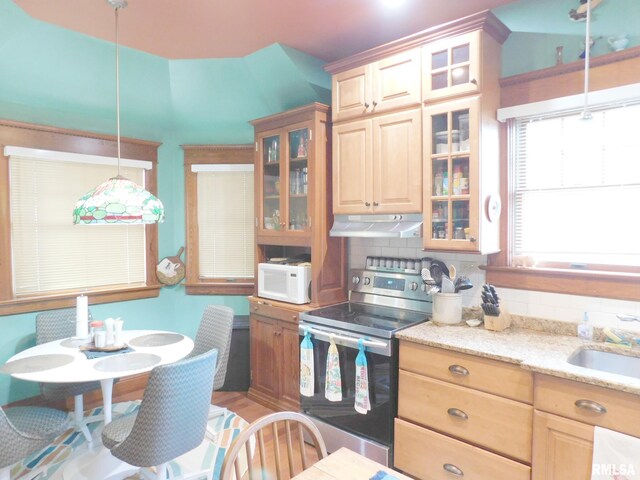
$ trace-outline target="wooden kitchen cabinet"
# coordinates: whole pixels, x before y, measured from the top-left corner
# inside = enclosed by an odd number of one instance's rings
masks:
[[[591,478],[594,426],[535,410],[534,425],[533,458],[532,462],[533,470],[532,480],[587,480]]]
[[[257,275],[257,264],[275,257],[290,257],[304,254],[311,257],[311,305],[318,306],[346,300],[346,242],[344,238],[329,237],[329,233],[333,220],[331,197],[332,187],[329,106],[317,103],[311,104],[252,121],[255,135],[255,199],[256,279]],[[254,295],[258,295],[258,285],[256,281]]]
[[[579,480],[591,478],[594,427],[598,426],[640,438],[640,413],[638,409],[639,397],[633,394],[546,375],[536,374],[534,380],[534,405],[533,472],[533,480]]]
[[[465,477],[472,478],[530,478],[533,407],[533,380],[531,374],[514,365],[405,341],[400,342],[398,415],[394,441],[394,467],[420,479]]]
[[[252,297],[250,301],[251,308],[250,319],[251,383],[248,394],[249,398],[276,410],[299,410],[299,352],[298,319],[299,312],[305,310],[296,305],[290,308],[279,302],[268,302]]]
[[[424,46],[422,50],[423,58],[423,67],[422,84],[423,100],[432,101],[447,97],[477,93],[481,90],[481,81],[480,68],[482,60],[479,54],[483,51],[482,44],[482,30],[472,32],[432,42]]]
[[[332,77],[332,87],[333,121],[336,122],[348,119],[352,119],[386,111],[419,105],[421,100],[420,92],[421,72],[420,66],[421,60],[420,48],[415,48],[377,61],[340,72]]]
[[[494,120],[486,119],[482,112],[485,96],[475,96],[424,107],[423,118],[425,146],[424,151],[424,180],[425,188],[424,203],[425,227],[423,236],[425,249],[434,250],[461,251],[479,253],[493,253],[499,250],[499,217],[500,213],[498,147],[498,130]]]
[[[411,110],[387,114],[364,120],[352,121],[338,124],[333,127],[333,209],[335,214],[409,213],[418,213],[422,211],[422,161],[421,156],[422,146],[421,113],[419,108]]]
[[[256,216],[257,236],[273,241],[284,238],[295,241],[299,244],[309,244],[311,235],[312,209],[313,197],[322,186],[318,185],[317,170],[323,166],[327,116],[328,108],[319,104],[298,112],[287,120],[284,126],[282,117],[257,120],[252,122],[255,128],[256,160],[255,164],[256,192]]]

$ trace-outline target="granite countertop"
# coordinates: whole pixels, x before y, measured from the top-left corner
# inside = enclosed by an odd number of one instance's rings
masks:
[[[567,358],[575,351],[586,346],[593,349],[617,352],[640,357],[640,348],[629,349],[600,341],[586,342],[575,336],[576,325],[561,322],[541,321],[530,323],[521,318],[514,320],[513,326],[501,332],[488,331],[483,327],[469,327],[465,325],[437,325],[432,322],[424,323],[401,331],[396,334],[399,339],[520,365],[523,368],[531,371],[640,395],[640,379],[572,365],[567,362]]]

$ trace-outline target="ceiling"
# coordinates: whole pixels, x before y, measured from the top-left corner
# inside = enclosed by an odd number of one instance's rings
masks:
[[[122,45],[170,59],[243,57],[276,42],[295,48],[325,61],[334,61],[422,30],[486,9],[508,4],[511,0],[408,0],[396,9],[387,6],[380,0],[129,0],[129,6],[120,12],[120,41]],[[113,8],[104,0],[14,0],[30,17],[111,42],[115,40]]]

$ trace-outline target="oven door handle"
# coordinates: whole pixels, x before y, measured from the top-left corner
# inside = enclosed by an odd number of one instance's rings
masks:
[[[307,331],[315,336],[324,337],[328,340],[332,337],[336,340],[352,344],[357,347],[361,338],[348,336],[343,335],[329,331],[317,329],[307,325],[299,324],[299,332],[302,336]],[[372,352],[386,354],[386,356],[390,356],[390,342],[386,342],[362,339],[363,345],[370,348]]]

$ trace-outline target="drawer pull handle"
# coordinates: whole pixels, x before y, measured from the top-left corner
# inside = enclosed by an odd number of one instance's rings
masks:
[[[466,420],[468,419],[468,415],[463,411],[457,408],[450,408],[446,411],[450,416]]]
[[[462,376],[467,376],[469,375],[469,371],[465,367],[458,365],[453,364],[455,365],[450,365],[448,369],[452,374]]]
[[[463,471],[454,465],[452,464],[446,463],[443,465],[443,469],[449,473],[450,473],[459,477],[463,477],[464,475]]]
[[[582,409],[595,413],[599,414],[603,414],[607,413],[607,409],[603,406],[596,402],[591,400],[580,399],[575,401],[575,406]]]

